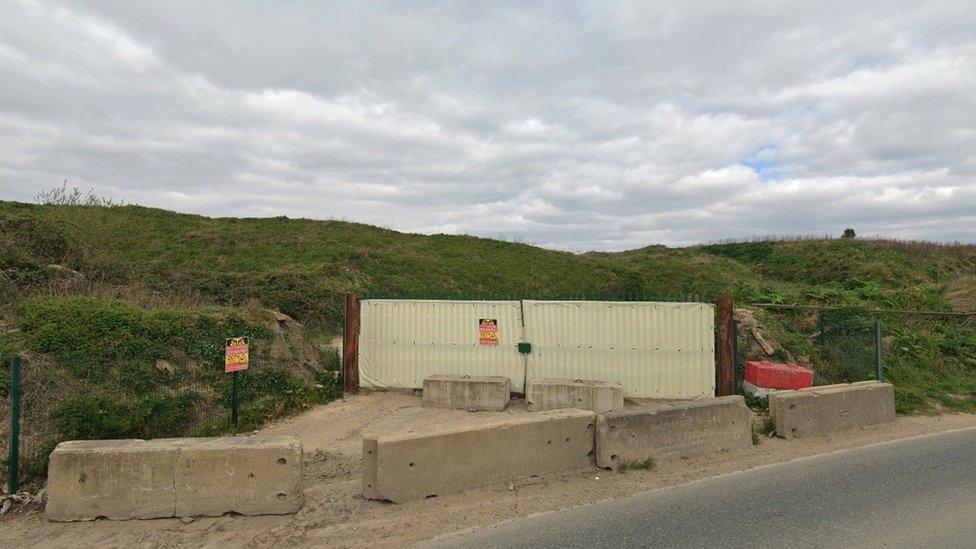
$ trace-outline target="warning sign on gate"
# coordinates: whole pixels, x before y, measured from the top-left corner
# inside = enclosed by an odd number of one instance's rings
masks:
[[[225,342],[225,373],[247,370],[249,363],[249,337],[238,337],[236,338],[227,338]]]
[[[479,345],[499,345],[498,334],[498,323],[497,319],[479,319]]]

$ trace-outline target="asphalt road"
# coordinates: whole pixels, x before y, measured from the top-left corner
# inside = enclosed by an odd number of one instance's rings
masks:
[[[506,523],[459,537],[447,538],[428,545],[435,547],[778,547],[976,547],[976,428],[882,444],[735,473],[620,500],[599,503]]]

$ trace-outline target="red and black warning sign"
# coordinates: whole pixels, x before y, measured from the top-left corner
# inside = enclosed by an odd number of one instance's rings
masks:
[[[499,345],[499,329],[497,319],[479,319],[479,345]]]
[[[227,338],[225,341],[225,373],[231,373],[239,371],[247,370],[249,365],[249,337],[243,337]]]

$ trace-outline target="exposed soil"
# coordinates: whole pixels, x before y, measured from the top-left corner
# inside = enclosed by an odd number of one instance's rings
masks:
[[[890,424],[791,441],[763,438],[760,444],[744,450],[656,465],[652,470],[615,473],[595,469],[591,472],[550,475],[523,482],[399,505],[365,500],[361,495],[361,438],[364,432],[393,433],[420,430],[433,425],[461,425],[493,420],[500,414],[524,414],[524,404],[516,401],[507,412],[470,412],[421,408],[420,398],[409,392],[374,392],[347,398],[280,422],[261,431],[296,436],[305,447],[306,505],[297,515],[284,516],[200,518],[186,524],[177,519],[137,521],[99,521],[63,524],[47,522],[38,506],[0,519],[0,546],[82,547],[87,546],[209,547],[320,546],[403,545],[454,532],[600,500],[621,497],[745,469],[902,438],[955,429],[976,427],[976,415],[961,415],[900,417]]]

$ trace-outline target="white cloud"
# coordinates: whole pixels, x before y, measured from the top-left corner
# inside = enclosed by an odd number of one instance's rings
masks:
[[[976,9],[970,2],[931,3],[810,2],[787,5],[759,2],[721,6],[683,3],[339,3],[187,2],[172,3],[18,2],[6,7],[0,23],[0,197],[24,200],[63,181],[136,202],[204,214],[333,217],[366,221],[405,230],[503,236],[568,249],[619,249],[657,243],[677,244],[769,233],[835,233],[850,225],[863,234],[975,241],[976,175]]]

